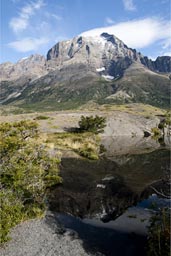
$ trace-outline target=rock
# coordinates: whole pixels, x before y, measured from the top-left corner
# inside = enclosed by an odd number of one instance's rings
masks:
[[[160,56],[162,57],[157,57],[157,58],[154,63],[155,65],[155,70],[157,70],[159,72],[167,72],[167,73],[171,72],[171,57],[169,56]]]
[[[148,137],[151,136],[151,133],[147,131],[144,131],[144,137]]]
[[[31,81],[33,77],[36,78],[40,77],[45,74],[47,73],[46,68],[46,61],[45,57],[38,54],[34,54],[36,55],[32,55],[29,57],[21,59],[15,64],[9,62],[0,64],[0,75],[1,81],[4,80],[14,80],[24,76],[30,77]]]

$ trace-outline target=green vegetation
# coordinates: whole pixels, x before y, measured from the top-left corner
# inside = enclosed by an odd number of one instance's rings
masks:
[[[171,125],[171,111],[167,111],[165,115],[165,124],[167,125]]]
[[[157,137],[161,135],[161,132],[159,128],[157,127],[153,127],[151,130],[152,133],[154,137]]]
[[[50,187],[61,182],[61,178],[59,176],[59,161],[55,156],[51,157],[48,152],[44,149],[42,145],[37,144],[38,132],[37,125],[35,122],[27,121],[21,121],[13,124],[7,123],[2,123],[0,126],[0,147],[1,151],[0,172],[0,188],[1,210],[0,208],[1,223],[0,227],[1,237],[1,244],[9,239],[8,234],[11,228],[17,224],[27,219],[32,218],[39,217],[43,215],[45,208],[45,204],[46,188]]]
[[[159,211],[156,215],[152,217],[151,222],[151,224],[149,228],[148,239],[148,245],[147,252],[148,256],[169,256],[170,254],[170,210],[166,208],[164,208],[160,210]]]
[[[99,158],[97,153],[90,144],[90,147],[89,144],[86,144],[82,147],[84,148],[79,149],[78,152],[80,155],[91,160],[98,160],[98,158]]]
[[[101,146],[99,137],[97,135],[98,133],[103,132],[103,128],[105,127],[105,120],[107,120],[103,117],[100,117],[96,115],[95,117],[91,116],[87,117],[81,116],[81,120],[79,122],[79,128],[73,128],[71,132],[49,134],[46,143],[58,148],[59,149],[68,149],[72,150],[81,156],[93,160],[97,160],[99,157],[99,153],[105,152],[104,151],[104,147]]]
[[[40,115],[36,117],[35,116],[34,120],[46,120],[50,118],[48,116]]]
[[[169,111],[166,112],[166,113],[162,115],[162,118],[159,124],[158,123],[158,127],[153,127],[151,130],[151,131],[153,134],[153,138],[156,139],[160,139],[162,140],[166,134],[165,134],[166,132],[168,136],[170,135],[171,123],[171,112]],[[166,131],[165,129],[166,127]]]
[[[163,121],[162,119],[158,126],[158,127],[161,131],[162,129],[163,135],[165,131],[163,130],[166,128],[168,128],[168,133],[169,131],[169,129],[171,125],[171,111],[167,111],[164,116]]]
[[[85,132],[85,131],[96,133],[94,134],[100,133],[104,131],[103,128],[105,128],[106,124],[105,125],[106,119],[105,117],[101,117],[96,115],[95,117],[91,116],[85,116],[87,117],[81,116],[81,120],[79,122],[79,129],[81,132]]]
[[[67,149],[72,150],[81,156],[93,160],[95,160],[99,158],[100,148],[100,140],[98,136],[97,135],[90,132],[78,133],[70,132],[66,132],[64,133],[59,133],[49,134],[45,144],[49,145],[54,144],[53,146],[57,148],[62,150],[66,150]]]

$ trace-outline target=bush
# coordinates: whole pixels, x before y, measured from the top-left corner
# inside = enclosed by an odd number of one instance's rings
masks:
[[[162,123],[161,121],[158,126],[159,129],[162,130],[163,130],[165,126],[164,122]]]
[[[105,117],[101,117],[96,115],[95,117],[91,116],[87,117],[81,116],[81,120],[79,122],[79,129],[81,132],[85,132],[86,131],[96,133],[94,134],[100,133],[104,131],[104,127],[106,126],[105,121],[106,123],[106,119]]]
[[[151,133],[152,132],[154,136],[158,136],[161,135],[161,132],[159,128],[155,127],[151,129]]]
[[[1,207],[0,215],[1,219],[1,243],[2,243],[8,240],[8,233],[13,226],[26,219],[38,217],[42,216],[45,208],[44,197],[45,199],[46,188],[52,186],[61,182],[61,178],[59,176],[59,160],[55,157],[50,157],[47,151],[42,146],[37,144],[36,139],[38,134],[37,125],[35,122],[21,121],[21,122],[10,124],[6,123],[0,125],[0,135],[1,139],[0,141],[1,151],[0,174],[0,181],[1,193],[0,191]]]
[[[13,227],[21,221],[24,217],[23,209],[24,207],[20,199],[18,199],[12,190],[2,189],[1,188],[0,197],[1,206],[0,209],[0,230],[1,232],[0,243],[5,242],[9,239],[8,234],[11,228]]]
[[[85,147],[79,150],[78,151],[80,155],[91,160],[98,160],[98,155],[96,151],[92,148],[87,146],[85,146]]]
[[[170,210],[166,208],[162,208],[155,216],[153,216],[151,220],[151,224],[149,228],[148,237],[148,242],[147,255],[150,256],[169,256],[170,254]]]
[[[36,117],[35,116],[34,120],[46,120],[50,118],[47,116],[40,115]]]

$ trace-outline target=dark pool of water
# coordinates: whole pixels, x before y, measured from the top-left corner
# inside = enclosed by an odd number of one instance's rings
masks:
[[[64,180],[63,185],[53,189],[50,194],[49,199],[50,209],[58,213],[58,219],[64,226],[77,232],[79,237],[83,241],[83,245],[87,251],[98,253],[108,256],[116,255],[117,256],[123,256],[146,255],[145,251],[147,230],[149,223],[149,219],[153,211],[151,206],[156,197],[148,197],[154,192],[148,188],[152,184],[156,184],[164,174],[164,170],[170,165],[170,153],[168,149],[164,148],[160,148],[153,151],[134,154],[113,155],[109,157],[96,161],[90,161],[83,159],[78,159],[70,158],[62,159],[61,169],[61,173]]]
[[[147,238],[147,231],[149,224],[150,218],[155,211],[154,208],[151,207],[154,203],[159,206],[169,206],[170,204],[169,200],[165,200],[158,198],[155,194],[147,199],[142,201],[135,206],[129,208],[120,216],[116,219],[112,221],[105,223],[95,218],[87,218],[81,219],[77,217],[73,216],[69,214],[59,213],[57,215],[57,220],[66,228],[75,231],[83,242],[83,246],[87,251],[96,255],[100,255],[99,252],[103,255],[114,256],[112,255],[123,256],[131,256],[138,255],[142,256],[146,255]]]

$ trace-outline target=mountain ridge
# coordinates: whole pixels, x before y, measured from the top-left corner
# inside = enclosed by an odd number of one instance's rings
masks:
[[[48,52],[46,57],[36,54],[24,59],[19,60],[16,64],[6,63],[0,65],[1,89],[1,95],[0,100],[1,104],[17,104],[23,106],[30,105],[41,106],[50,104],[55,108],[74,108],[83,104],[90,100],[94,100],[100,104],[108,102],[114,104],[118,103],[141,102],[164,107],[169,105],[168,96],[170,92],[170,84],[169,73],[171,70],[171,57],[167,56],[163,56],[159,57],[154,61],[144,56],[135,50],[130,48],[119,39],[113,35],[108,34],[104,32],[100,36],[90,37],[77,36],[70,40],[59,42],[52,47]],[[126,72],[131,69],[131,72]]]

